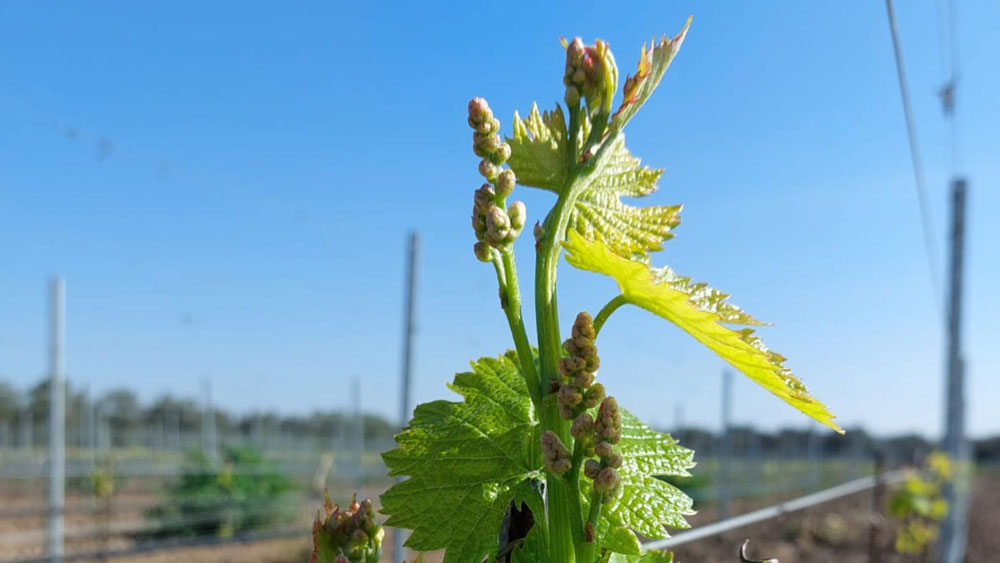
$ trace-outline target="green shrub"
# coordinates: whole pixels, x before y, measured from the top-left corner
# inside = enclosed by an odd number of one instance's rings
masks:
[[[199,453],[190,455],[191,468],[183,472],[178,480],[170,486],[162,502],[146,512],[146,517],[157,525],[150,531],[144,532],[142,536],[154,538],[212,536],[227,537],[237,533],[269,527],[294,513],[296,504],[285,502],[284,496],[296,490],[296,484],[275,470],[258,452],[249,448],[226,448],[220,461],[213,461]]]

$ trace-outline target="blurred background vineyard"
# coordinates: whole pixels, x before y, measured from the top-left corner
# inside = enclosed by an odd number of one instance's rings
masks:
[[[719,359],[642,311],[623,307],[601,337],[601,379],[628,410],[697,452],[694,476],[674,481],[696,500],[696,529],[874,474],[922,465],[936,447],[962,446],[971,466],[966,563],[996,563],[1000,547],[1000,357],[995,320],[1000,316],[1000,205],[999,2],[897,0],[893,19],[884,0],[851,3],[773,2],[496,3],[196,2],[147,3],[0,1],[0,499],[0,563],[75,561],[300,562],[308,559],[309,526],[326,488],[342,504],[354,493],[374,499],[392,483],[381,458],[416,403],[455,398],[444,385],[473,358],[497,355],[512,344],[497,302],[494,272],[473,258],[469,211],[478,177],[465,114],[469,98],[485,96],[509,135],[511,114],[563,97],[561,36],[608,40],[624,77],[633,71],[643,38],[676,31],[692,13],[691,31],[658,91],[627,130],[629,146],[650,166],[666,169],[652,205],[684,204],[683,221],[662,260],[733,295],[733,301],[776,327],[759,331],[848,430],[842,437],[821,429],[762,389],[725,373]],[[894,549],[901,522],[886,511],[897,482],[677,547],[681,563],[731,561],[746,537],[754,555],[794,563],[906,563],[923,559]],[[611,282],[563,267],[558,275],[562,325],[614,295]],[[533,239],[516,240],[525,310],[532,310]],[[517,187],[532,225],[552,203],[551,193]],[[56,376],[65,378],[64,409],[49,408]],[[56,277],[68,288],[57,306],[46,280]],[[949,305],[956,294],[964,316],[949,324]],[[393,561],[394,530],[387,528],[386,561]]]
[[[204,397],[164,397],[143,404],[130,389],[115,389],[95,397],[69,383],[67,387],[67,557],[73,560],[146,560],[158,553],[184,553],[198,561],[240,561],[302,561],[308,543],[308,526],[326,488],[338,502],[346,502],[354,490],[374,498],[390,484],[379,454],[391,447],[396,426],[382,417],[355,409],[288,416],[265,412],[234,414],[212,405],[206,384]],[[873,473],[876,453],[882,456],[887,468],[918,464],[935,449],[922,435],[874,437],[858,427],[841,436],[811,428],[765,433],[746,426],[731,426],[727,435],[688,426],[668,429],[680,442],[697,450],[698,466],[693,477],[673,481],[696,500],[696,523],[706,523]],[[0,382],[0,561],[46,561],[47,382],[43,381],[25,390]],[[764,527],[749,533],[759,545],[797,545],[804,536],[817,552],[867,554],[868,544],[851,538],[867,537],[872,506],[857,499],[832,512],[827,507],[808,518],[789,518],[796,526]],[[973,457],[980,471],[980,487],[1000,483],[1000,439],[975,440]],[[735,537],[714,540],[720,554],[731,550]],[[690,548],[693,562],[709,555],[702,544]],[[1000,499],[992,493],[981,498],[991,503]]]

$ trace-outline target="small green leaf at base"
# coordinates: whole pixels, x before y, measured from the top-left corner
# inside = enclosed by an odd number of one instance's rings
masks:
[[[622,554],[638,556],[640,552],[637,534],[653,539],[669,537],[665,528],[689,528],[684,516],[693,514],[692,500],[680,490],[660,480],[656,476],[687,476],[690,468],[694,466],[692,451],[679,445],[671,436],[655,431],[626,410],[621,411],[622,440],[616,445],[624,460],[618,471],[622,485],[620,494],[609,504],[603,507],[597,528],[598,545],[601,549]],[[581,481],[581,495],[584,506],[589,506],[591,482],[584,477]]]
[[[515,112],[513,123],[513,137],[506,140],[511,147],[511,156],[508,163],[516,175],[518,183],[528,186],[545,189],[558,193],[563,187],[569,174],[568,168],[570,151],[565,118],[562,110],[558,104],[553,111],[539,112],[537,104],[533,104],[527,118],[522,118]]]
[[[539,474],[540,468],[531,463],[538,444],[534,413],[515,355],[510,353],[498,358],[482,358],[472,364],[473,372],[458,374],[450,388],[464,398],[462,402],[436,401],[418,406],[411,422],[396,438],[398,448],[382,454],[392,476],[408,476],[382,495],[382,512],[390,516],[385,525],[412,529],[406,546],[422,551],[445,549],[446,563],[465,563],[496,554],[498,547],[498,529],[511,500],[516,497],[535,509],[541,506],[541,497],[525,484]]]

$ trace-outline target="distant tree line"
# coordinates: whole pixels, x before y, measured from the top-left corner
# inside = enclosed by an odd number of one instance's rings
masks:
[[[99,425],[103,428],[108,445],[118,447],[143,445],[143,439],[152,431],[166,431],[189,437],[200,435],[206,415],[205,406],[195,399],[164,395],[149,403],[142,403],[134,392],[125,388],[117,388],[94,397],[68,383],[66,391],[67,440],[70,446],[89,444],[85,429]],[[398,430],[397,426],[378,415],[362,414],[359,422],[353,414],[334,411],[319,411],[306,415],[283,416],[273,412],[231,413],[214,406],[215,429],[220,438],[239,436],[248,438],[264,432],[273,437],[293,436],[299,438],[313,438],[327,444],[339,436],[355,439],[362,437],[366,443],[386,443]],[[0,446],[20,445],[26,436],[34,445],[47,442],[49,407],[49,382],[47,378],[23,392],[7,382],[0,380]]]
[[[91,411],[107,428],[108,445],[118,447],[141,445],[143,435],[153,429],[169,429],[188,436],[195,436],[202,431],[204,408],[197,400],[164,395],[148,404],[142,404],[134,392],[124,388],[114,389],[90,400],[85,392],[67,384],[66,415],[68,426],[85,427]],[[873,458],[876,451],[882,452],[889,463],[899,464],[920,460],[935,448],[935,443],[916,433],[885,438],[874,437],[862,428],[850,428],[843,436],[821,430],[788,429],[766,433],[747,426],[731,428],[729,440],[735,456],[799,457],[804,456]],[[262,433],[312,439],[321,445],[341,435],[350,441],[360,431],[365,442],[371,444],[387,444],[399,427],[378,415],[363,413],[360,426],[352,414],[335,411],[319,411],[306,415],[285,416],[270,412],[233,414],[214,407],[216,430],[220,437],[253,437]],[[31,424],[31,441],[42,445],[47,439],[49,392],[48,380],[44,380],[23,392],[0,379],[0,445],[18,445],[25,435],[23,425]],[[722,442],[718,433],[692,427],[670,430],[680,443],[695,450],[703,457],[719,455]],[[1000,463],[1000,436],[973,441],[972,447],[974,459],[982,463]],[[85,445],[81,433],[69,431],[67,435],[71,445]]]
[[[814,455],[820,457],[837,458],[850,457],[872,460],[878,452],[883,455],[887,463],[895,465],[921,462],[932,451],[937,447],[937,443],[917,434],[906,434],[888,437],[874,437],[861,427],[847,428],[845,434],[841,435],[821,429],[785,429],[770,433],[762,432],[750,426],[737,426],[730,429],[729,438],[730,450],[734,456],[742,457],[757,455],[768,457],[800,457]],[[697,451],[699,456],[718,456],[724,446],[720,435],[706,430],[690,427],[670,431],[681,444]],[[979,463],[1000,463],[1000,436],[972,441],[972,458]]]

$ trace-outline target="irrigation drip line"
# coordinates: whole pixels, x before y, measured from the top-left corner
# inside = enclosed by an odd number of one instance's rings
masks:
[[[907,472],[900,470],[882,474],[864,477],[827,489],[745,514],[714,523],[686,532],[680,533],[670,538],[648,542],[642,545],[642,551],[665,549],[724,533],[733,530],[827,502],[875,487],[878,483],[889,484],[900,482],[905,476]]]

